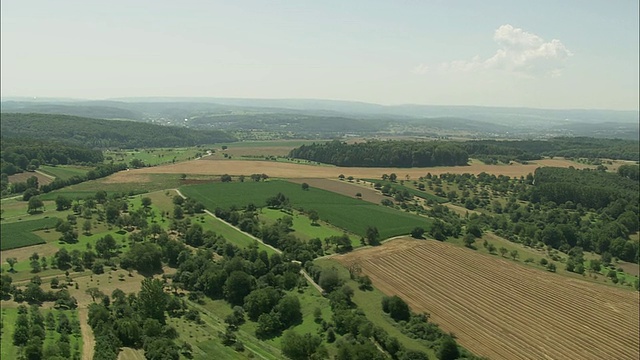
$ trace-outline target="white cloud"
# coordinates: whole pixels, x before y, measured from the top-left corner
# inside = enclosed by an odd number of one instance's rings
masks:
[[[412,72],[417,74],[422,75],[427,73],[429,69],[429,67],[427,64],[423,64],[421,63],[413,68]]]
[[[494,55],[486,59],[481,59],[478,55],[469,60],[458,60],[439,64],[439,70],[444,71],[465,72],[483,70],[500,70],[524,76],[549,76],[553,77],[560,76],[565,60],[573,55],[564,45],[561,41],[556,39],[546,42],[539,36],[514,27],[508,24],[499,27],[494,34],[494,41],[500,46]],[[421,63],[413,72],[424,74],[415,70],[427,66]]]

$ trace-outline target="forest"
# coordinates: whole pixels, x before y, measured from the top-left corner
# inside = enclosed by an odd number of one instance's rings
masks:
[[[194,130],[182,127],[172,127],[129,121],[91,119],[72,116],[44,114],[22,114],[0,113],[2,138],[20,138],[43,139],[51,141],[63,141],[67,143],[95,148],[176,147],[191,146],[224,142],[232,142],[236,140],[233,136],[217,130]]]
[[[630,140],[583,137],[558,137],[545,140],[507,140],[503,141],[489,140],[468,141],[463,144],[471,156],[478,155],[493,155],[520,156],[522,160],[529,160],[538,159],[543,156],[551,157],[555,156],[571,158],[587,158],[616,159],[636,161],[640,161],[638,141]],[[515,156],[512,160],[519,160]]]
[[[101,151],[81,146],[62,143],[44,140],[2,138],[0,145],[0,149],[1,173],[11,175],[25,171],[33,171],[41,165],[47,164],[54,165],[91,165],[102,163],[104,159]]]
[[[341,166],[386,167],[420,167],[466,165],[469,159],[468,153],[458,144],[450,142],[424,142],[402,141],[368,141],[363,143],[349,144],[336,140],[323,144],[303,145],[291,151],[289,157],[298,158]]]
[[[638,142],[630,140],[583,138],[555,138],[548,140],[530,140],[512,141],[476,140],[456,142],[450,141],[446,142],[438,141],[425,142],[405,141],[368,141],[363,143],[347,144],[336,140],[322,144],[304,145],[291,151],[289,157],[298,158],[341,166],[386,167],[420,167],[466,165],[469,157],[478,159],[488,164],[507,163],[512,161],[523,162],[540,159],[545,156],[553,157],[558,156],[586,158],[590,159],[599,158],[630,160],[639,161]]]

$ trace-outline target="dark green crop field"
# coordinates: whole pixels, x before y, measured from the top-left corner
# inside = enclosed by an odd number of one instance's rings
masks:
[[[289,198],[292,207],[303,211],[316,210],[322,220],[353,233],[364,236],[367,226],[376,226],[382,239],[398,235],[409,234],[414,227],[420,226],[428,230],[430,226],[430,221],[423,217],[355,199],[331,192],[315,188],[308,190],[302,190],[301,185],[279,180],[273,180],[265,182],[245,182],[215,183],[184,186],[180,188],[184,195],[191,197],[203,203],[209,210],[213,211],[218,207],[228,209],[234,206],[241,208],[251,203],[259,207],[265,206],[267,199],[281,193]]]
[[[36,220],[10,223],[2,224],[1,233],[0,250],[5,250],[40,244],[45,242],[43,239],[33,233],[33,231],[40,230],[46,228],[51,228],[55,227],[58,220],[57,218],[45,218]]]

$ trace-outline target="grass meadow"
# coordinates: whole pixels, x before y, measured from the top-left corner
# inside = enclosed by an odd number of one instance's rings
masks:
[[[86,174],[91,169],[90,167],[70,166],[57,166],[41,165],[38,170],[44,173],[61,179],[66,180],[74,176],[81,176]]]

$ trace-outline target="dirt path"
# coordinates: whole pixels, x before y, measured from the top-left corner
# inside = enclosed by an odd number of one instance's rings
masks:
[[[56,177],[52,175],[50,175],[39,170],[35,170],[35,172],[52,180],[52,181],[56,179]]]
[[[88,311],[85,307],[78,310],[80,326],[83,339],[82,353],[82,360],[92,360],[94,351],[95,341],[94,337],[93,332],[88,323]]]

